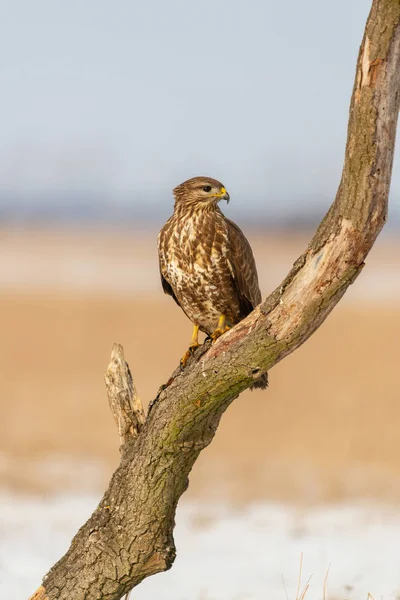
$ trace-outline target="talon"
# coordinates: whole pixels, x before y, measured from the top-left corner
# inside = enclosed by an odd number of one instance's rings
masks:
[[[222,335],[227,332],[230,328],[231,327],[226,326],[224,329],[218,328],[214,331],[212,335],[210,336],[213,342],[214,342]]]
[[[213,343],[222,335],[230,329],[230,327],[224,324],[226,319],[225,315],[221,315],[219,319],[217,328],[215,330],[210,336],[211,339]]]
[[[181,359],[180,362],[181,367],[184,368],[186,365],[189,359],[193,355],[195,351],[200,345],[201,344],[197,343],[195,344],[191,344]]]
[[[180,361],[180,365],[182,369],[183,368],[185,367],[189,359],[200,345],[198,341],[198,337],[199,327],[198,325],[194,325],[192,337],[191,344],[186,352]]]

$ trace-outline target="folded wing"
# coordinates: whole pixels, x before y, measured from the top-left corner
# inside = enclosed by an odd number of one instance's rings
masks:
[[[228,257],[228,262],[234,284],[237,291],[242,312],[242,319],[246,316],[260,303],[262,299],[258,281],[258,276],[255,262],[252,250],[249,243],[241,230],[236,224],[225,217],[228,230],[228,234],[230,251]]]

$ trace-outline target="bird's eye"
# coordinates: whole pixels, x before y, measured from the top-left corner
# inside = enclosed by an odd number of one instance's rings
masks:
[[[212,188],[210,187],[212,186],[206,185],[202,187],[203,191],[208,192],[210,192]]]

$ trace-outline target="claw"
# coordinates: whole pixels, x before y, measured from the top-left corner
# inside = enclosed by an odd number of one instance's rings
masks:
[[[214,332],[210,335],[210,339],[211,338],[213,343],[222,335],[230,329],[230,327],[224,324],[226,319],[225,315],[221,315],[219,319],[217,327]]]
[[[181,359],[180,364],[181,368],[185,367],[189,359],[193,355],[195,351],[200,345],[199,343],[192,343]]]
[[[199,346],[198,339],[199,326],[198,325],[194,325],[192,337],[191,344],[186,352],[180,361],[180,365],[182,369],[183,368],[185,367],[187,362],[192,355]]]
[[[225,326],[225,328],[217,328],[210,336],[213,342],[213,343],[222,335],[227,332],[230,328],[229,326]]]

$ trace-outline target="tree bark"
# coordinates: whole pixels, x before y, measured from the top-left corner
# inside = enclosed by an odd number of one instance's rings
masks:
[[[178,368],[153,402],[144,423],[135,414],[129,421],[117,420],[123,443],[121,461],[97,509],[73,539],[69,551],[50,571],[33,597],[37,600],[117,600],[148,576],[170,568],[175,558],[173,535],[175,510],[179,499],[188,486],[188,475],[201,450],[211,442],[223,413],[232,401],[262,373],[268,370],[306,341],[321,324],[363,268],[364,261],[386,219],[400,95],[400,0],[373,0],[359,55],[351,105],[344,169],[336,198],[305,252],[297,261],[281,285],[245,319],[211,345],[202,345],[182,373]]]

